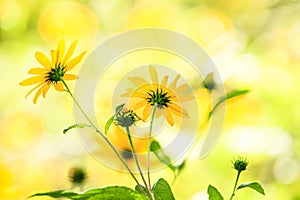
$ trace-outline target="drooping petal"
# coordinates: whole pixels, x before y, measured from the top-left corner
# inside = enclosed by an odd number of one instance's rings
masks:
[[[137,110],[141,108],[142,107],[147,105],[147,101],[144,99],[136,103],[134,109]]]
[[[29,70],[28,73],[29,74],[40,74],[41,75],[46,73],[48,71],[46,69],[42,68],[33,68]]]
[[[54,84],[55,89],[60,92],[64,91],[64,87],[62,83],[60,82],[56,82],[58,83]]]
[[[181,93],[185,92],[188,87],[188,85],[187,84],[184,84],[180,85],[176,90],[175,88],[175,92],[178,96],[180,92]]]
[[[179,73],[174,79],[169,86],[169,87],[171,90],[175,90],[177,83],[177,82],[180,78],[180,77]]]
[[[146,80],[140,77],[134,76],[136,77],[128,77],[128,81],[129,79],[135,86],[140,87],[145,86],[143,85],[149,84]]]
[[[79,63],[86,52],[84,52],[80,54],[76,57],[71,60],[67,63],[66,63],[65,67],[66,65],[66,71],[69,71],[70,70]]]
[[[48,84],[49,83],[45,83],[44,87],[45,87],[43,91],[43,97],[45,98],[48,91],[51,85],[50,83]]]
[[[192,94],[188,94],[184,95],[179,97],[179,98],[181,102],[183,102],[191,100],[195,98]]]
[[[78,79],[78,76],[73,74],[64,74],[63,79],[66,80],[74,80]]]
[[[165,86],[167,85],[168,77],[169,76],[164,76],[161,82],[162,85]]]
[[[150,114],[150,113],[152,106],[148,104],[144,109],[142,114],[142,118],[145,120],[147,120]]]
[[[48,84],[43,84],[45,85],[42,85],[35,95],[33,101],[35,105],[37,101],[37,100],[43,91],[46,89],[47,85]]]
[[[156,112],[155,117],[158,118],[163,114],[164,110],[160,109],[157,109]]]
[[[50,60],[46,57],[46,55],[41,52],[36,52],[35,55],[36,60],[43,66],[47,69],[51,69],[51,64]]]
[[[25,99],[37,88],[41,86],[43,83],[41,83],[37,85],[26,94]]]
[[[164,114],[166,119],[168,123],[172,126],[174,125],[174,121],[172,116],[167,107],[165,110],[164,108]]]
[[[31,77],[26,79],[19,83],[20,85],[24,86],[31,85],[41,82],[43,82],[44,78],[43,76],[33,76],[35,77]]]
[[[149,67],[149,73],[151,77],[153,83],[158,83],[158,75],[156,70],[151,64]]]
[[[187,110],[176,104],[169,104],[168,108],[169,108],[170,111],[177,116],[185,118],[189,118],[189,116]]]
[[[70,46],[67,53],[66,54],[63,60],[62,61],[63,66],[68,60],[69,60],[73,53],[77,44],[77,41],[74,41]]]
[[[59,42],[57,50],[57,56],[56,60],[57,62],[55,63],[61,63],[62,59],[64,55],[65,49],[65,43],[64,39],[61,39]]]

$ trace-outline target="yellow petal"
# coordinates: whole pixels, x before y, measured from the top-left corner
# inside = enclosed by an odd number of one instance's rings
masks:
[[[183,102],[188,101],[194,99],[194,96],[192,94],[189,94],[179,97],[180,101]]]
[[[33,76],[35,77],[31,77],[26,79],[19,83],[20,85],[24,86],[31,85],[35,84],[39,82],[43,82],[44,78],[43,76]]]
[[[46,69],[42,68],[33,68],[29,70],[28,73],[29,74],[40,74],[41,75],[46,73],[48,71]]]
[[[150,64],[149,69],[149,73],[151,77],[153,83],[158,83],[158,77],[156,69],[152,66]]]
[[[77,76],[73,74],[64,74],[63,79],[66,80],[74,80],[78,79],[78,76]]]
[[[128,77],[128,81],[129,79],[135,86],[140,87],[141,87],[148,84],[149,86],[149,83],[144,79],[140,77],[134,76],[136,77]]]
[[[25,99],[29,96],[27,95],[30,95],[36,88],[40,87],[43,83],[41,83],[37,85],[26,94]]]
[[[148,104],[144,109],[142,115],[143,119],[146,120],[147,120],[150,114],[150,113],[152,106]]]
[[[43,91],[46,89],[47,85],[48,84],[44,84],[44,85],[40,87],[40,88],[35,95],[33,101],[35,105],[37,101],[37,100]]]
[[[162,85],[166,86],[168,78],[168,76],[164,76],[161,82]]]
[[[63,60],[62,61],[63,66],[70,58],[72,55],[77,44],[77,41],[74,41],[70,46],[70,47]]]
[[[57,52],[57,63],[63,63],[61,62],[64,55],[65,49],[65,42],[62,38],[59,42]]]
[[[43,97],[45,98],[48,91],[51,85],[51,84],[46,83],[44,86],[45,86],[45,87],[43,91]]]
[[[58,83],[54,84],[55,89],[60,92],[64,91],[64,87],[62,83],[60,82],[56,82]]]
[[[47,69],[51,69],[51,63],[49,59],[41,52],[36,52],[35,55],[35,57],[39,63]]]
[[[78,56],[74,58],[66,64],[66,71],[68,71],[72,69],[73,67],[79,63],[86,52],[84,52],[78,55]]]
[[[169,113],[168,108],[164,109],[165,112],[164,113],[166,119],[168,123],[172,126],[174,125],[174,121],[172,116],[170,112]]]
[[[170,85],[169,86],[170,89],[175,90],[177,82],[180,78],[180,77],[179,73],[174,79]]]
[[[55,50],[51,50],[50,53],[52,61],[52,66],[56,66],[55,65],[57,62],[57,51]]]
[[[155,117],[158,118],[162,115],[164,111],[161,109],[157,109],[156,112]]]
[[[188,87],[188,85],[187,84],[183,84],[179,86],[175,91],[175,92],[178,96],[180,92],[181,93],[185,92]]]
[[[186,118],[190,118],[189,117],[187,110],[176,104],[169,104],[168,106],[168,110],[169,108],[171,112],[172,110],[172,113],[180,117]]]
[[[142,107],[147,105],[147,101],[144,99],[142,100],[135,104],[135,105],[134,109],[137,110],[141,108]]]

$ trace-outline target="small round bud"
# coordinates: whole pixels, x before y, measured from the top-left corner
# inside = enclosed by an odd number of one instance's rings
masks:
[[[232,162],[234,167],[235,170],[236,168],[236,170],[241,172],[242,171],[246,170],[248,165],[248,162],[246,158],[239,157]]]

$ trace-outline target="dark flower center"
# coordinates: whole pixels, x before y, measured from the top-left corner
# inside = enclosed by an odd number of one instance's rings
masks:
[[[149,105],[150,104],[152,106],[156,105],[159,109],[163,109],[167,107],[169,106],[167,105],[171,103],[170,98],[172,96],[167,96],[168,93],[167,92],[163,92],[161,88],[160,91],[157,87],[156,91],[151,90],[151,91],[146,94],[150,95],[146,99]]]
[[[61,81],[66,71],[64,66],[61,66],[60,62],[55,68],[51,68],[51,71],[47,73],[45,79],[46,77],[46,82],[49,83],[55,83],[55,84],[60,81]]]

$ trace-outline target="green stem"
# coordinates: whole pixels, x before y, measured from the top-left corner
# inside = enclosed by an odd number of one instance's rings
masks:
[[[149,187],[151,187],[150,172],[150,149],[151,145],[150,143],[152,132],[153,125],[155,113],[156,111],[157,105],[154,105],[151,117],[150,124],[150,129],[148,137],[148,160],[147,165],[148,163],[147,169],[148,177],[148,181]]]
[[[70,95],[77,106],[81,112],[87,120],[90,123],[97,133],[101,134],[100,135],[112,149],[117,156],[124,165],[132,177],[135,181],[140,187],[141,191],[143,191],[143,190],[140,184],[136,178],[133,173],[124,160],[113,145],[105,136],[94,124],[87,115],[82,108],[72,93],[68,86],[63,79],[61,80],[66,89],[66,90]]]
[[[132,152],[133,155],[137,166],[141,177],[149,193],[150,197],[152,197],[152,195],[151,186],[148,187],[147,183],[144,177],[141,169],[140,166],[138,159],[136,155],[134,147],[131,136],[130,131],[128,126],[126,126],[126,130],[130,144]]]
[[[232,200],[235,195],[237,185],[239,177],[241,173],[241,171],[238,171],[237,176],[235,182],[235,183],[232,194],[230,198],[230,200]]]

